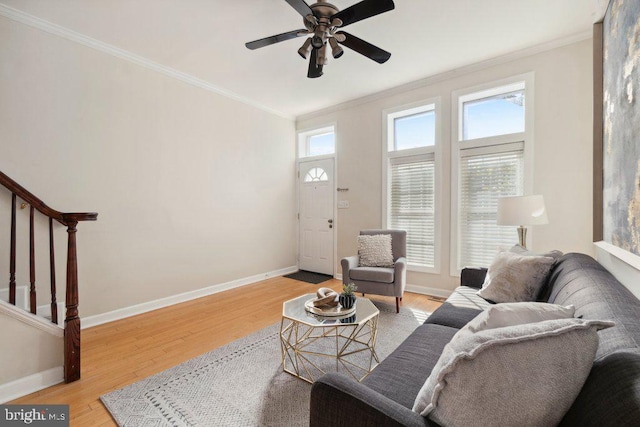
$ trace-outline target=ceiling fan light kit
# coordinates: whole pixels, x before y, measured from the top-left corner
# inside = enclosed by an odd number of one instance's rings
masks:
[[[323,67],[327,61],[326,53],[328,44],[331,50],[332,56],[337,59],[343,55],[344,51],[340,44],[381,64],[386,62],[392,54],[382,49],[339,29],[351,24],[394,9],[395,5],[392,0],[364,0],[341,11],[335,6],[323,0],[319,0],[310,6],[303,0],[284,0],[302,16],[305,29],[296,30],[272,36],[246,43],[246,47],[252,50],[295,38],[310,35],[299,49],[298,54],[305,59],[309,58],[308,78],[316,78],[323,75]]]

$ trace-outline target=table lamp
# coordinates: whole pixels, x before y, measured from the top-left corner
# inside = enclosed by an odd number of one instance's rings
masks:
[[[519,244],[526,248],[526,236],[527,230],[525,226],[548,224],[548,220],[544,200],[542,195],[532,195],[530,196],[524,196],[506,197],[498,198],[497,221],[497,225],[518,225],[518,230]]]

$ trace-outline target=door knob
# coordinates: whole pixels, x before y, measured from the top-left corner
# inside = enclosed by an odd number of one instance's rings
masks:
[[[328,223],[332,224],[333,223],[333,219],[329,219],[328,222]]]

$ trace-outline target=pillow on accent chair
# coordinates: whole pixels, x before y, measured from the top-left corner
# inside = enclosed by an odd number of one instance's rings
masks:
[[[441,425],[450,427],[476,425],[481,426],[496,426],[519,425],[538,426],[557,425],[573,403],[591,370],[599,341],[597,331],[612,326],[613,322],[577,319],[559,319],[484,330],[476,333],[456,334],[445,347],[439,359],[419,393],[414,404],[413,410]]]
[[[555,258],[542,256],[522,255],[511,252],[500,252],[496,256],[489,268],[482,289],[476,293],[484,299],[497,303],[535,301],[540,291],[546,283],[549,271],[555,262]]]
[[[387,267],[392,268],[394,265],[394,261],[392,251],[392,238],[390,234],[378,234],[376,235],[359,235],[357,242],[358,246],[359,264],[360,267]]]

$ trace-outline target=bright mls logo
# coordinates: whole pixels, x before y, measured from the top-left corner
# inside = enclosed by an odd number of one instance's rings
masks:
[[[22,426],[27,425],[60,427],[65,426],[69,427],[69,405],[0,405],[0,426]]]

